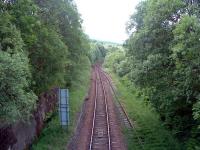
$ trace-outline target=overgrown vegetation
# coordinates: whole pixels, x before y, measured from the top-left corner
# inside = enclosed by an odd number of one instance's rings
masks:
[[[119,97],[120,102],[122,103],[127,112],[129,117],[132,121],[134,126],[133,130],[128,129],[124,129],[125,134],[127,139],[128,149],[133,150],[143,150],[141,149],[148,150],[177,150],[181,149],[180,145],[167,129],[166,130],[164,126],[160,120],[158,114],[152,106],[145,100],[145,96],[140,93],[137,89],[133,87],[130,81],[127,77],[121,78],[115,75],[117,74],[112,74],[112,79],[113,79],[117,89]]]
[[[98,62],[102,63],[104,61],[107,51],[106,46],[105,48],[104,43],[97,41],[91,41],[91,46],[90,55],[90,59],[93,64]]]
[[[123,48],[116,44],[101,42],[94,41],[90,43],[88,38],[84,33],[81,25],[82,21],[73,0],[0,0],[0,112],[0,121],[6,123],[11,123],[29,119],[34,109],[37,102],[37,95],[54,87],[67,87],[74,91],[73,87],[81,88],[80,95],[72,94],[73,116],[80,106],[80,101],[73,100],[78,97],[82,99],[85,88],[77,86],[88,77],[83,75],[84,71],[88,72],[89,58],[92,63],[106,61],[105,66],[111,68],[119,77],[123,78],[126,83],[133,92],[138,91],[144,101],[154,109],[150,113],[148,109],[142,113],[143,102],[139,102],[135,100],[124,102],[127,106],[127,109],[134,118],[138,120],[138,132],[141,133],[148,148],[153,148],[147,144],[157,140],[161,148],[169,149],[176,146],[176,142],[170,141],[173,139],[160,123],[159,118],[175,137],[181,141],[184,149],[200,149],[200,75],[200,50],[200,9],[199,0],[142,0],[137,7],[136,12],[131,16],[127,26],[127,31],[130,35]],[[45,130],[41,138],[42,143],[52,143],[49,141],[54,140],[54,134],[63,137],[61,141],[65,142],[69,134],[60,130],[58,124],[58,118],[56,116]],[[152,124],[151,129],[145,125],[150,123]],[[124,91],[125,95],[130,100],[129,94]],[[52,132],[52,139],[46,137]],[[52,128],[57,128],[57,132],[53,132]],[[166,140],[169,145],[162,143]],[[156,128],[161,130],[156,132]],[[158,118],[155,112],[159,114]]]
[[[46,126],[42,132],[40,137],[39,138],[32,147],[33,150],[47,150],[51,149],[58,150],[65,150],[67,147],[67,143],[72,135],[73,132],[76,126],[77,114],[77,112],[80,112],[83,101],[88,89],[89,89],[90,75],[90,63],[88,58],[85,58],[83,61],[85,65],[83,71],[78,71],[79,80],[74,81],[70,89],[70,97],[69,101],[70,105],[70,126],[66,129],[62,129],[59,119],[58,114],[58,112],[55,113],[52,118],[50,122],[48,122]]]
[[[116,50],[113,54],[108,55],[106,59],[110,66],[119,76],[128,78],[131,82],[132,87],[137,88],[145,97],[146,101],[152,105],[159,114],[160,118],[173,135],[179,139],[184,144],[183,149],[199,149],[200,133],[199,127],[200,115],[199,102],[200,104],[199,95],[200,94],[199,87],[200,54],[199,47],[200,47],[199,40],[200,28],[199,1],[193,0],[144,0],[138,4],[136,13],[132,15],[127,26],[127,30],[130,36],[124,45],[125,49],[124,51]]]
[[[39,94],[54,87],[69,87],[81,77],[77,72],[85,71],[83,65],[90,65],[84,60],[88,59],[90,46],[88,38],[83,32],[81,24],[82,21],[73,0],[50,0],[46,1],[42,0],[0,0],[0,79],[0,120],[7,123],[28,119],[33,110]]]
[[[5,13],[6,14],[0,14],[0,71],[0,119],[6,122],[10,122],[15,121],[18,119],[26,119],[30,116],[30,112],[34,107],[36,100],[36,96],[30,88],[31,71],[30,70],[28,57],[26,51],[23,50],[24,43],[19,32],[14,25],[12,25],[10,20],[11,16]]]
[[[107,68],[111,68],[113,72],[117,74],[118,76],[122,77],[126,75],[130,70],[129,66],[127,62],[127,59],[125,55],[125,51],[123,47],[119,47],[113,46],[109,48],[108,51],[107,56],[106,54],[104,66]]]

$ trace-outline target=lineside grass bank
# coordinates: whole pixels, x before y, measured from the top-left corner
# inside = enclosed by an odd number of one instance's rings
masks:
[[[112,78],[117,89],[119,93],[119,99],[120,101],[123,105],[134,125],[135,129],[132,130],[124,129],[124,131],[127,141],[128,149],[131,150],[142,150],[142,146],[141,145],[138,139],[138,137],[139,137],[144,148],[143,149],[148,150],[177,150],[181,149],[180,145],[179,144],[169,131],[165,128],[161,121],[160,122],[159,116],[147,102],[143,96],[134,88],[126,78],[120,78],[116,75],[112,73]]]

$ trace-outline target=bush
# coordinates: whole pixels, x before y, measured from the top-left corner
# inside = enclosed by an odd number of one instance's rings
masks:
[[[0,44],[1,42],[0,49],[0,120],[2,121],[11,122],[20,120],[24,120],[29,118],[34,107],[36,99],[35,95],[29,88],[31,76],[29,65],[28,57],[23,50],[23,45],[24,45],[19,32],[9,21],[9,15],[4,14],[4,16],[1,16],[0,25]]]

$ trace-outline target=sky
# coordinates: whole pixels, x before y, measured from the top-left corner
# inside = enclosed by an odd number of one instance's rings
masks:
[[[81,17],[83,20],[83,28],[85,32],[91,39],[95,39],[97,40],[114,42],[119,43],[123,43],[128,37],[125,30],[127,21],[128,21],[131,15],[135,12],[135,8],[137,4],[138,4],[140,0],[75,0],[76,4],[77,4],[78,10],[81,15]]]

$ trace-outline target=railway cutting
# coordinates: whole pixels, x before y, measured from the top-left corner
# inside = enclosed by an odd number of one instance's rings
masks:
[[[90,89],[88,93],[88,100],[84,102],[84,103],[77,127],[74,135],[69,145],[68,144],[68,149],[73,150],[126,150],[126,144],[125,144],[122,132],[120,120],[118,118],[115,105],[113,92],[112,91],[111,86],[106,75],[103,71],[100,65],[95,65],[92,71],[92,75]]]

